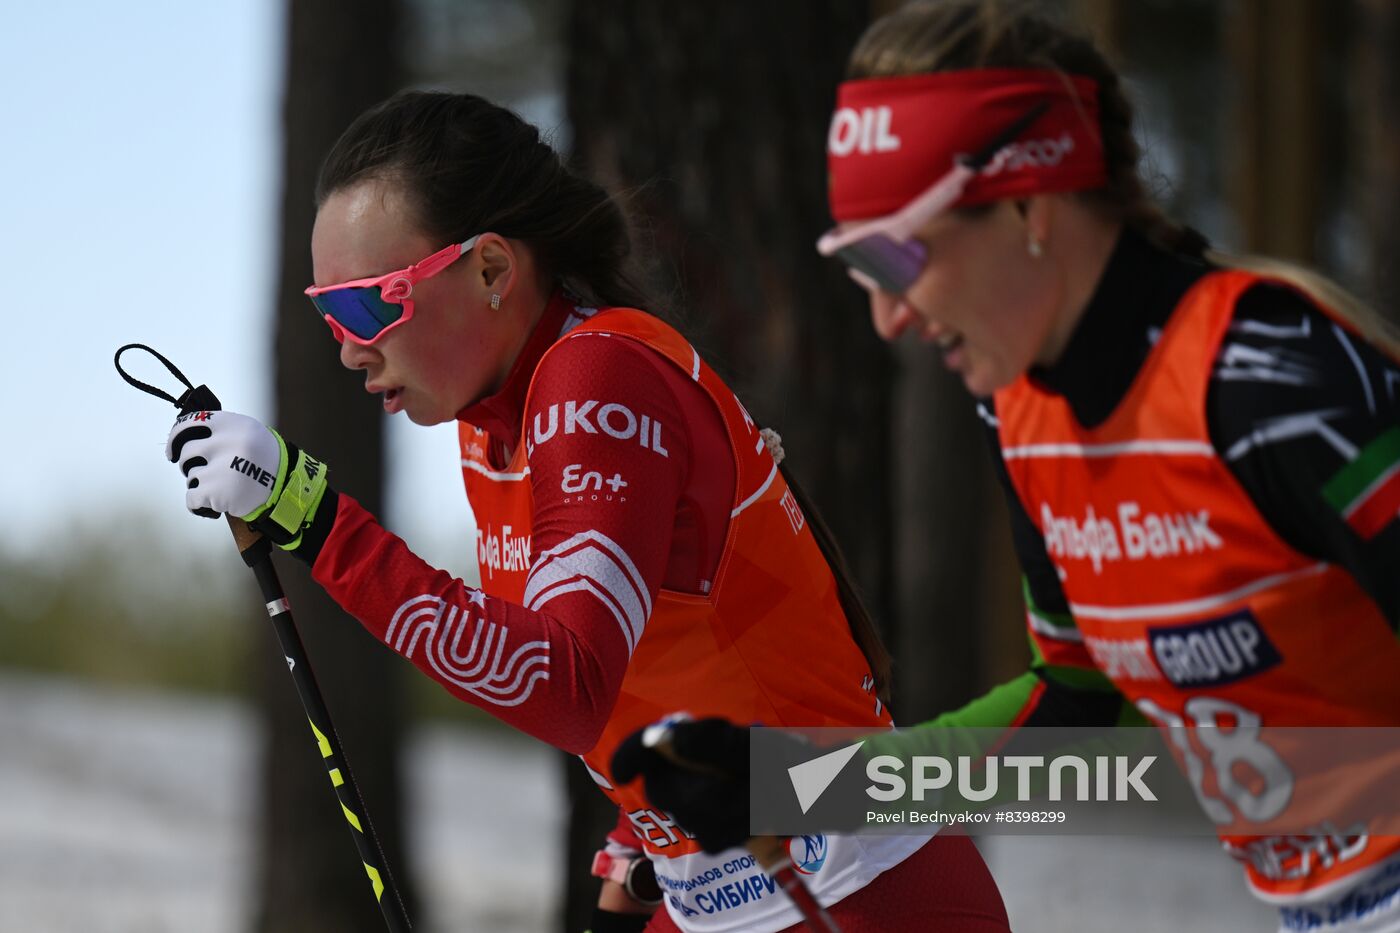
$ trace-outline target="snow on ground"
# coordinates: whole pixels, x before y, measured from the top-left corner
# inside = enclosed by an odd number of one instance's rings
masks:
[[[1238,865],[1221,851],[1218,841],[1205,837],[1001,836],[978,839],[978,845],[1000,886],[1016,933],[1243,933],[1274,933],[1278,926],[1278,912],[1248,895]]]
[[[256,726],[248,712],[236,702],[112,689],[6,672],[0,678],[0,933],[245,933],[252,800],[241,790],[253,786]],[[520,933],[550,929],[560,889],[558,848],[521,846],[519,839],[560,836],[564,811],[555,760],[545,747],[496,735],[437,727],[419,730],[408,748],[416,867],[426,912],[415,928],[433,933]],[[1212,840],[1081,837],[997,837],[980,841],[1019,933],[1166,933],[1170,931],[1273,931],[1274,914],[1245,895],[1238,872]],[[474,789],[465,803],[461,788]]]
[[[253,800],[245,793],[256,778],[255,722],[237,702],[111,689],[8,673],[0,678],[0,933],[245,933]],[[408,748],[417,867],[426,915],[416,919],[415,930],[531,932],[549,928],[560,886],[558,850],[540,851],[518,845],[522,825],[533,833],[556,834],[564,816],[555,758],[542,746],[453,728],[420,729]],[[464,806],[462,787],[473,787],[471,798],[491,806]],[[345,857],[354,857],[347,838]]]

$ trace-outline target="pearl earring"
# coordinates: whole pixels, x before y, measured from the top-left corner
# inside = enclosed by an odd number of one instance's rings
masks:
[[[490,307],[494,310],[498,310],[501,306],[501,294],[492,293],[490,300]]]
[[[1033,258],[1038,258],[1042,257],[1044,250],[1042,242],[1037,238],[1032,236],[1028,238],[1027,247],[1029,255]]]

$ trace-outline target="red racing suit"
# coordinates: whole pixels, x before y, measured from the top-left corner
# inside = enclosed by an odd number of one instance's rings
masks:
[[[423,563],[343,493],[336,521],[313,567],[314,577],[368,629],[455,695],[530,734],[582,756],[596,782],[620,807],[656,866],[671,917],[685,931],[778,930],[797,922],[797,913],[742,849],[709,857],[668,816],[649,805],[638,787],[614,787],[607,774],[612,751],[628,733],[675,710],[772,725],[889,727],[891,718],[874,696],[869,666],[851,637],[832,573],[756,426],[735,397],[676,332],[642,311],[582,309],[556,295],[500,392],[459,414],[463,476],[477,523],[480,590]],[[804,838],[802,867],[815,894],[826,903],[840,901],[919,849],[928,837],[828,837]]]

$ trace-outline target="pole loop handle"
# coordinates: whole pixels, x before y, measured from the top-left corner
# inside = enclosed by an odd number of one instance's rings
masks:
[[[120,361],[123,353],[135,349],[143,350],[152,355],[164,365],[168,371],[183,383],[187,391],[183,396],[194,389],[193,384],[176,366],[163,355],[146,345],[138,343],[132,343],[120,347],[116,352],[113,363],[121,377],[135,388],[167,401],[180,408],[180,401],[174,396],[154,386],[136,379],[124,370]]]

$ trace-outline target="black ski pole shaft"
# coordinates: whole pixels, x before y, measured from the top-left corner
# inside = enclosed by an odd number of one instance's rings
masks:
[[[227,516],[244,561],[253,569],[279,642],[322,758],[388,929],[393,933],[409,933],[411,924],[345,755],[270,557],[270,548],[268,540],[239,519]]]
[[[231,515],[226,515],[243,561],[252,569],[333,788],[346,820],[386,924],[391,933],[409,933],[411,924],[344,752],[271,559],[269,541],[245,522]],[[203,385],[181,397],[181,411],[218,410],[218,400]]]
[[[412,927],[398,889],[394,883],[379,840],[374,831],[363,800],[348,763],[270,557],[270,542],[250,525],[231,515],[226,516],[242,559],[254,572],[287,664],[341,809],[352,831],[353,839],[390,933],[410,933]],[[195,386],[167,359],[146,345],[130,343],[118,349],[114,363],[122,378],[138,389],[173,403],[183,414],[221,410],[220,402],[206,385]],[[119,363],[123,352],[139,348],[153,355],[188,388],[178,398],[130,376]]]

